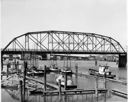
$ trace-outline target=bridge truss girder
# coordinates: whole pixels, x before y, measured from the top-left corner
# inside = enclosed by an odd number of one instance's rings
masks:
[[[113,38],[97,34],[91,33],[76,32],[62,31],[44,31],[40,32],[29,32],[27,33],[14,38],[13,40],[9,42],[7,46],[3,49],[2,49],[1,53],[2,57],[4,54],[40,54],[38,55],[47,54],[86,54],[118,54],[119,56],[119,63],[122,63],[122,58],[123,60],[123,65],[119,64],[119,65],[124,66],[126,66],[127,60],[127,54],[119,42],[114,39]],[[1,61],[3,60],[1,56]],[[124,57],[121,57],[122,56]]]
[[[93,53],[123,53],[125,52],[123,48],[118,41],[117,41],[110,37],[105,36],[92,33],[87,33],[75,32],[57,31],[44,31],[42,32],[30,32],[17,37],[12,40],[2,51],[6,52],[8,51],[12,52],[15,51],[24,51],[28,52],[31,51],[53,52],[67,52],[65,53],[72,52],[76,53],[74,52],[86,53],[84,52]]]

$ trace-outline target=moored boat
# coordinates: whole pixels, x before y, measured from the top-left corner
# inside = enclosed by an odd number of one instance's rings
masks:
[[[55,65],[51,65],[49,69],[51,70],[49,71],[56,72],[60,72],[60,69],[54,64]]]
[[[67,78],[67,82],[66,89],[68,90],[69,89],[73,89],[77,88],[77,85],[74,85],[72,80],[70,79],[72,78]],[[59,75],[56,79],[56,83],[59,84],[59,79],[61,82],[61,87],[65,87],[65,80],[64,75]]]
[[[89,69],[89,74],[92,75],[96,75],[100,77],[104,77],[113,79],[117,76],[113,74],[112,73],[109,69],[109,66],[99,66],[99,71],[95,69]]]
[[[73,73],[71,69],[66,67],[61,70],[62,73],[71,74]]]

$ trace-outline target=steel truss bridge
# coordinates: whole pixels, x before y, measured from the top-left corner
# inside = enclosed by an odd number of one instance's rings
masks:
[[[110,37],[92,33],[77,32],[61,31],[42,31],[38,32],[29,32],[25,34],[18,36],[11,40],[4,49],[3,48],[1,52],[2,58],[4,54],[30,54],[35,53],[40,55],[45,54],[84,54],[118,54],[119,56],[119,63],[125,65],[126,65],[126,60],[127,54],[119,42],[114,39]],[[123,61],[120,60],[124,59],[123,60]]]

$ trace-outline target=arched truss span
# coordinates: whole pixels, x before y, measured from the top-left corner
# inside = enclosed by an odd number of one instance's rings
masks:
[[[71,53],[78,54],[76,53],[82,54],[86,53],[93,54],[100,54],[105,53],[105,54],[109,53],[112,54],[112,53],[116,54],[125,53],[125,51],[118,41],[117,41],[114,39],[113,38],[101,35],[92,33],[75,32],[63,31],[42,31],[40,32],[30,32],[22,35],[15,38],[11,41],[10,42],[2,51],[5,52],[14,52],[14,51],[18,53],[19,52],[25,51],[27,52],[34,51],[38,52],[42,52],[51,53],[49,52],[58,53]]]

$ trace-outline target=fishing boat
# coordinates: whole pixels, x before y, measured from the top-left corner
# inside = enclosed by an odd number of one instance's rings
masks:
[[[1,83],[1,88],[10,89],[17,90],[18,89],[18,85],[16,81],[15,83],[13,82],[11,81],[13,80],[8,80]]]
[[[26,75],[31,76],[44,76],[44,71],[43,70],[41,71],[37,71],[33,70],[26,73],[28,74]]]
[[[95,69],[89,69],[89,74],[92,75],[96,75],[100,77],[104,77],[113,79],[117,76],[113,74],[112,73],[109,69],[109,66],[99,66],[99,71]]]
[[[1,76],[6,76],[7,74],[7,72],[3,71],[1,71]]]
[[[37,88],[39,89],[30,90],[29,92],[30,94],[28,95],[34,95],[39,94],[43,94],[44,90],[41,88]]]
[[[18,90],[18,85],[7,85],[1,84],[1,88],[8,89]]]
[[[39,69],[35,67],[33,67],[29,69],[27,73],[28,76],[44,76],[44,70],[43,69]],[[50,70],[47,66],[46,70],[46,74],[49,74],[50,72]],[[30,69],[31,69],[31,70],[30,71]]]
[[[61,71],[62,73],[71,74],[73,73],[71,69],[67,67],[63,68]]]
[[[52,65],[51,65],[49,69],[50,69],[51,72],[60,72],[60,69],[54,64]]]
[[[72,78],[67,78],[67,83],[66,88],[67,90],[72,89],[78,88],[77,87],[77,85],[74,85],[72,80],[70,79]],[[56,82],[59,86],[59,79],[61,82],[61,87],[65,87],[65,80],[64,75],[60,74],[62,75],[60,75],[56,78]]]

